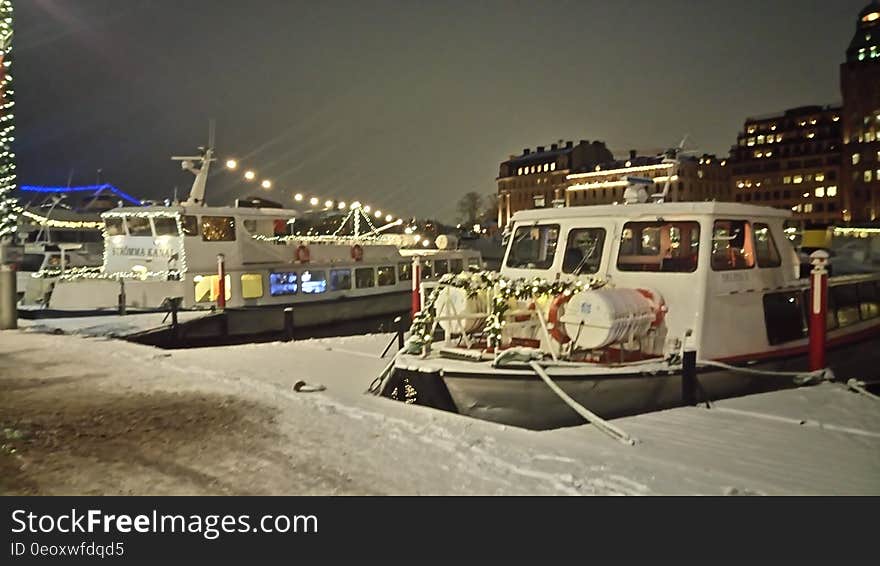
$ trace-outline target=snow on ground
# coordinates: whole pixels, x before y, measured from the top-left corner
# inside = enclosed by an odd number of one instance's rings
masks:
[[[18,324],[21,329],[36,332],[50,332],[81,335],[86,336],[125,336],[138,332],[170,324],[170,315],[166,313],[134,313],[123,316],[113,315],[42,319],[19,319]],[[183,311],[178,313],[179,322],[184,322],[209,315],[212,311]]]
[[[13,470],[0,469],[7,492],[140,494],[191,493],[337,494],[880,494],[880,406],[877,401],[830,384],[728,400],[706,407],[689,407],[616,420],[616,424],[641,440],[634,448],[618,443],[589,425],[537,433],[365,395],[364,391],[389,361],[377,357],[392,335],[374,335],[200,349],[164,351],[125,342],[20,331],[0,332],[0,422],[14,453],[0,455]],[[326,386],[323,392],[295,392],[292,385],[300,380]]]

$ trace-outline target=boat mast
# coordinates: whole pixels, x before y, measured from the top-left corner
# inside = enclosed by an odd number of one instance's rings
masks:
[[[199,147],[201,154],[197,156],[174,156],[170,159],[181,162],[182,169],[192,172],[195,176],[189,197],[183,204],[191,206],[205,206],[205,201],[206,183],[207,181],[210,163],[215,160],[214,155],[214,144],[215,122],[211,119],[209,127],[209,141],[207,147]],[[195,168],[198,161],[199,167]]]

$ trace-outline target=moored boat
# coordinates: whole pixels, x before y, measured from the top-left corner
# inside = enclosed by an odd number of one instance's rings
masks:
[[[447,277],[429,294],[405,350],[400,353],[378,387],[381,395],[425,404],[500,423],[539,429],[579,424],[584,421],[536,373],[535,364],[572,399],[601,417],[611,418],[704,401],[793,386],[821,375],[807,372],[809,280],[799,278],[799,259],[783,230],[789,211],[736,203],[706,202],[646,202],[633,190],[628,204],[528,210],[514,214],[511,235],[500,275]],[[827,328],[828,364],[837,378],[877,379],[880,375],[880,274],[830,277]],[[696,379],[683,378],[684,354],[696,351]]]

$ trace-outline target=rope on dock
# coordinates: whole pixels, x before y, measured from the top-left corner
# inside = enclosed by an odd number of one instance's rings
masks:
[[[548,386],[551,390],[571,408],[602,432],[623,443],[631,446],[636,444],[637,440],[630,436],[625,432],[587,409],[572,398],[559,387],[549,376],[541,365],[536,361],[530,361],[529,364],[533,370]]]
[[[846,386],[851,390],[877,401],[880,401],[880,397],[872,393],[865,388],[865,383],[861,381],[851,378],[846,382]]]
[[[795,383],[802,385],[834,380],[835,376],[830,368],[807,372],[796,372],[780,371],[762,370],[736,366],[712,360],[698,360],[696,365],[714,367],[747,374],[789,377],[792,377]]]

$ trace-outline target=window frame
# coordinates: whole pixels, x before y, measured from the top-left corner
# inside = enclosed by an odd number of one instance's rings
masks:
[[[518,225],[511,236],[504,262],[505,267],[513,269],[522,269],[546,271],[552,268],[555,262],[559,246],[559,238],[561,234],[561,225],[558,223],[548,223],[544,224],[537,223],[533,224],[528,224]],[[547,254],[547,259],[540,264],[536,263],[532,266],[519,264],[515,265],[511,265],[512,256],[514,248],[517,242],[517,234],[523,231],[529,231],[537,228],[540,230],[556,230],[556,235],[553,245],[552,252]]]
[[[754,230],[750,221],[739,219],[730,219],[718,218],[713,221],[711,234],[712,234],[713,249],[716,238],[716,232],[718,228],[718,224],[722,222],[735,223],[742,223],[746,233],[742,235],[743,241],[743,247],[739,249],[745,250],[746,243],[751,244],[751,264],[741,267],[732,266],[730,267],[721,267],[717,266],[714,259],[716,256],[714,249],[710,250],[710,259],[709,263],[712,271],[722,272],[729,271],[743,271],[757,268],[757,263]],[[728,245],[728,248],[733,247]]]
[[[619,244],[617,247],[616,268],[622,272],[667,273],[695,273],[699,267],[702,232],[702,226],[698,220],[664,220],[662,221],[629,221],[624,223],[620,230]],[[685,225],[689,226],[691,234],[691,242],[696,242],[696,248],[693,253],[683,257],[660,258],[659,269],[655,270],[645,269],[646,262],[621,262],[622,257],[651,258],[657,257],[656,255],[631,253],[626,255],[622,253],[624,242],[623,235],[625,230],[637,227],[642,231],[646,227],[654,227],[661,228],[668,225],[678,227],[679,231]],[[685,269],[677,269],[663,270],[664,259],[680,259],[693,258],[692,265]],[[696,239],[692,238],[694,227],[696,231]],[[666,254],[662,250],[658,253]],[[637,267],[628,267],[630,265]]]
[[[594,226],[592,227],[578,227],[570,228],[565,239],[565,246],[563,250],[563,258],[561,272],[568,274],[574,274],[574,269],[584,261],[583,255],[580,263],[569,270],[566,269],[566,255],[569,251],[573,237],[576,233],[588,231],[601,231],[599,239],[598,248],[599,253],[598,262],[596,262],[594,271],[579,271],[576,275],[590,275],[600,272],[602,261],[604,258],[604,249],[607,236],[607,228]]]
[[[760,222],[756,222],[752,224],[752,230],[754,241],[755,257],[755,261],[758,268],[777,268],[782,266],[782,258],[777,245],[770,226],[766,223]],[[775,261],[767,264],[762,263],[762,258],[759,252],[758,239],[758,233],[759,229],[766,229],[769,237],[769,248],[775,255]]]

